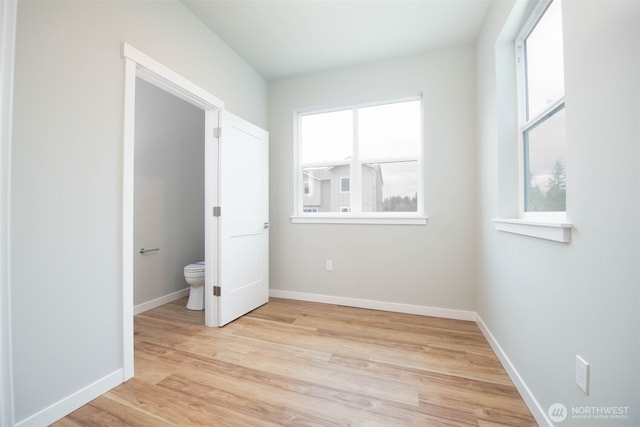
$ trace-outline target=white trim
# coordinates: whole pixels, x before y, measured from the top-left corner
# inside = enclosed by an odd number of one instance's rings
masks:
[[[190,287],[185,288],[180,290],[169,294],[134,306],[133,311],[134,315],[137,315],[149,310],[153,309],[165,304],[172,302],[185,296],[189,295]]]
[[[15,427],[39,427],[51,424],[122,383],[123,371],[120,369],[79,390],[33,415],[17,423]]]
[[[524,212],[520,218],[506,218],[503,220],[512,220],[529,222],[533,223],[546,224],[554,223],[559,224],[569,224],[570,226],[570,221],[567,220],[567,213],[564,211],[544,211],[542,212]]]
[[[527,13],[529,15],[523,23],[520,30],[516,36],[516,40],[522,45],[524,41],[531,33],[542,17],[548,7],[549,7],[553,0],[541,0],[543,1],[533,2],[534,4]]]
[[[539,425],[553,427],[552,423],[547,416],[547,412],[542,407],[522,378],[511,361],[480,316],[477,312],[474,319],[476,323],[484,336],[487,340],[500,361],[505,370],[529,409]]]
[[[189,103],[205,110],[215,110],[224,108],[224,102],[174,71],[141,52],[127,43],[123,43],[122,50],[122,56],[135,62],[138,67],[136,76],[141,78],[184,100]]]
[[[122,270],[123,292],[122,296],[123,312],[123,364],[124,382],[134,376],[134,366],[133,355],[134,351],[133,330],[133,295],[134,269],[133,264],[134,248],[133,233],[134,211],[134,147],[135,125],[135,104],[136,66],[135,62],[129,59],[125,59],[124,116],[123,155],[123,211]]]
[[[224,102],[177,73],[158,62],[126,43],[122,44],[122,55],[125,61],[123,161],[123,220],[122,261],[123,269],[122,273],[123,353],[123,377],[125,381],[133,377],[134,373],[133,313],[133,226],[134,150],[135,128],[135,78],[139,77],[201,109],[208,111],[220,110],[224,108]]]
[[[333,216],[325,215],[321,216],[314,214],[308,214],[308,216],[291,216],[291,222],[295,224],[360,224],[391,225],[426,225],[428,217],[424,216],[413,216],[409,217],[395,216],[377,216],[373,217],[361,216]]]
[[[573,226],[570,222],[551,222],[535,221],[520,219],[494,219],[495,226],[496,230],[506,232],[565,243],[571,242],[571,233]]]
[[[219,272],[219,217],[212,216],[211,210],[213,206],[221,206],[219,196],[219,180],[220,162],[219,143],[221,134],[214,138],[214,129],[221,128],[222,123],[219,112],[205,111],[205,199],[203,215],[205,219],[205,263],[206,267],[205,272],[204,297],[205,309],[205,325],[209,327],[218,327],[218,297],[213,296],[213,287],[218,284]]]
[[[418,92],[416,93],[412,93],[408,95],[382,100],[378,99],[372,100],[367,100],[359,102],[352,102],[345,104],[326,106],[312,106],[299,109],[294,112],[294,116],[305,115],[311,115],[341,111],[351,110],[355,108],[363,108],[387,105],[388,104],[392,104],[415,101],[423,101],[423,92]]]
[[[13,88],[14,78],[15,50],[17,11],[17,1],[7,0],[2,2],[0,9],[0,87],[0,236],[0,426],[14,426],[14,418],[11,319],[10,243],[11,157]]]
[[[474,321],[476,317],[475,312],[471,311],[433,307],[380,301],[320,294],[316,294],[283,290],[270,289],[269,296],[276,298],[281,298],[346,306],[402,313],[445,318],[460,320]]]

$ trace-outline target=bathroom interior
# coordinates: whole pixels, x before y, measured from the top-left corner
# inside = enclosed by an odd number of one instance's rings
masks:
[[[144,80],[136,78],[134,212],[134,313],[138,314],[189,294],[187,308],[193,310],[203,310],[204,306],[204,185],[204,144],[205,112]]]

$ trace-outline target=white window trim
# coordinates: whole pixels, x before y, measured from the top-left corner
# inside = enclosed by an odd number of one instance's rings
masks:
[[[293,173],[294,181],[293,214],[290,218],[292,223],[299,224],[367,224],[390,225],[426,225],[428,218],[426,211],[426,200],[424,188],[424,108],[423,95],[418,95],[373,102],[353,104],[323,109],[307,109],[294,111],[294,158]],[[303,212],[302,203],[303,203],[300,186],[304,184],[301,176],[299,143],[300,139],[299,117],[308,114],[317,114],[342,110],[368,107],[410,101],[421,101],[421,121],[420,138],[421,142],[418,148],[417,158],[410,159],[417,162],[418,171],[417,186],[418,201],[417,212],[370,212],[363,213],[345,212],[315,213],[311,214]],[[351,176],[350,185],[350,190],[356,185],[361,185],[358,181],[361,176],[358,172]],[[360,169],[363,161],[344,163]],[[361,192],[357,192],[355,203],[361,204]],[[391,159],[381,159],[379,163],[390,162],[395,162],[396,158]],[[404,158],[398,158],[397,161],[408,161]],[[371,163],[373,159],[366,159],[366,163]],[[320,164],[312,166],[323,166]]]
[[[522,219],[498,219],[493,219],[496,230],[506,232],[564,243],[569,243],[571,240],[571,232],[573,225],[567,221],[550,221]]]
[[[429,217],[412,215],[410,216],[402,216],[397,213],[393,215],[379,215],[381,213],[376,213],[377,215],[367,215],[349,216],[339,213],[321,213],[320,215],[316,214],[309,214],[305,215],[291,216],[291,222],[295,224],[362,224],[391,225],[425,225]]]
[[[558,100],[546,110],[538,115],[527,120],[526,115],[526,107],[523,106],[523,102],[526,98],[525,75],[525,62],[520,60],[517,68],[518,116],[519,121],[518,132],[519,185],[518,206],[521,218],[497,218],[493,220],[497,230],[537,238],[545,239],[563,243],[569,243],[571,239],[572,222],[568,221],[566,212],[525,212],[524,187],[525,183],[524,170],[524,146],[523,135],[525,131],[538,125],[547,116],[558,111],[564,107],[565,100],[564,96]],[[546,0],[539,2],[524,24],[516,39],[516,59],[524,56],[524,42],[547,9],[553,0]]]

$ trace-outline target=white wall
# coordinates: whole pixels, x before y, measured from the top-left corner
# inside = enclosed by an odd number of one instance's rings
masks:
[[[475,262],[475,154],[474,53],[472,47],[459,47],[396,60],[271,82],[269,102],[270,153],[271,241],[270,249],[271,269],[270,281],[272,289],[451,309],[470,310],[474,308]],[[337,106],[353,103],[389,99],[420,94],[424,95],[425,125],[425,195],[429,219],[426,226],[380,225],[292,224],[293,194],[294,112],[300,109]],[[333,260],[333,272],[325,272],[325,259]]]
[[[178,2],[120,1],[94,2],[19,2],[17,30],[11,213],[12,217],[12,323],[16,421],[24,420],[123,367],[122,356],[122,281],[121,277],[123,121],[124,62],[120,54],[122,42],[127,42],[225,101],[229,109],[261,127],[267,127],[267,83]]]
[[[561,426],[635,426],[640,424],[640,373],[637,363],[640,358],[640,219],[639,177],[640,165],[640,2],[618,1],[563,1],[568,159],[568,216],[574,225],[571,244],[563,244],[495,231],[491,220],[499,214],[506,215],[515,204],[513,187],[516,138],[512,62],[509,57],[514,33],[507,28],[499,38],[512,10],[513,2],[497,2],[492,5],[477,45],[479,169],[480,187],[478,312],[499,343],[544,413],[553,403],[563,403],[571,413],[573,407],[629,406],[628,418],[622,420],[566,419]],[[577,353],[591,364],[590,392],[587,397],[575,384],[575,359]],[[514,14],[523,5],[517,3]]]
[[[13,74],[14,68],[15,27],[17,3],[4,1],[0,5],[0,135],[0,426],[13,424],[12,380],[11,359],[11,342],[10,335],[11,313],[9,279],[10,249],[9,241],[10,231],[9,227],[10,197],[10,151],[12,135]]]
[[[177,292],[189,286],[184,278],[183,269],[185,265],[204,260],[204,111],[138,78],[136,84],[135,146],[134,259],[134,306]],[[159,248],[161,251],[139,254],[138,248]]]

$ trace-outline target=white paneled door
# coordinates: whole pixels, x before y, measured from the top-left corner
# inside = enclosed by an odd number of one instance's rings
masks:
[[[217,275],[217,283],[213,283],[213,291],[216,295],[208,300],[217,307],[211,307],[211,313],[217,312],[217,325],[222,326],[268,302],[268,247],[269,225],[268,200],[268,133],[230,113],[222,111],[220,115],[220,123],[221,133],[218,139],[219,191],[219,212],[215,212],[217,223],[218,247]]]

